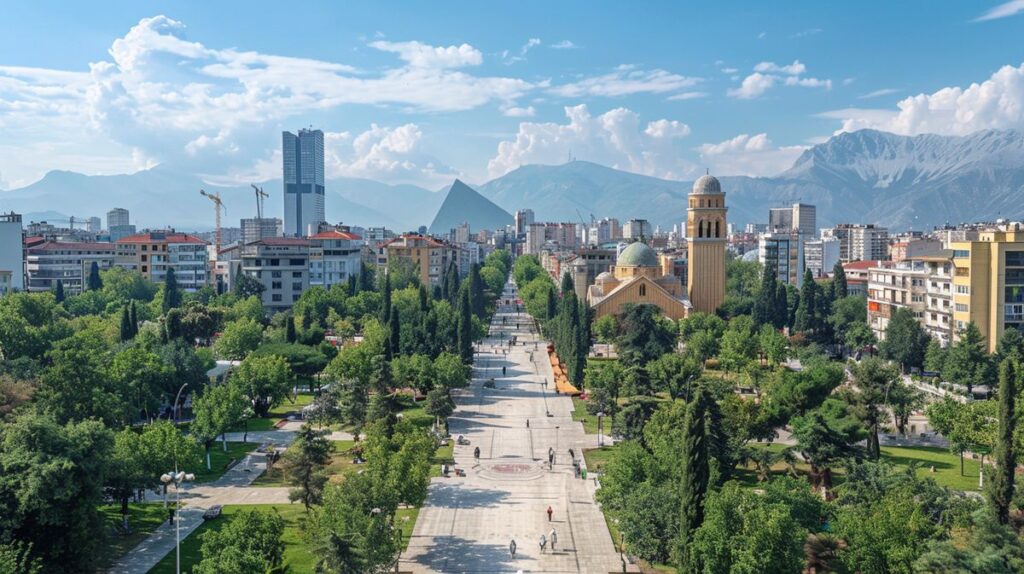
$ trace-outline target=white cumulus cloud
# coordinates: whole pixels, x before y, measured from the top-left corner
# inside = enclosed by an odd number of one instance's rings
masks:
[[[741,99],[753,99],[762,95],[775,85],[777,77],[773,75],[768,75],[756,72],[745,77],[738,88],[732,88],[727,91],[727,95]]]
[[[611,73],[594,77],[585,78],[574,82],[550,88],[551,93],[565,97],[602,96],[611,97],[624,96],[642,93],[650,93],[657,94],[680,91],[694,86],[701,82],[700,78],[683,76],[660,69],[650,70],[639,70],[624,64]]]
[[[984,129],[1024,129],[1024,63],[1016,67],[1011,65],[1003,66],[984,81],[964,87],[946,87],[929,94],[919,94],[905,98],[897,103],[897,109],[854,109],[836,110],[821,115],[842,120],[841,132],[869,128],[909,135],[924,133],[933,133],[951,135],[963,135]]]
[[[807,70],[806,65],[795,59],[791,64],[780,65],[773,62],[764,61],[754,65],[753,72],[744,78],[739,86],[727,90],[727,96],[739,99],[754,99],[758,98],[777,85],[809,87],[830,90],[832,86],[832,80],[804,76]]]
[[[807,148],[803,146],[788,146],[778,147],[773,144],[765,132],[753,135],[743,134],[718,143],[707,143],[697,147],[702,163],[713,172],[722,175],[774,176],[790,167],[798,156]]]
[[[661,119],[643,124],[637,112],[624,108],[616,108],[594,117],[585,104],[564,108],[568,123],[520,123],[515,139],[500,142],[496,154],[487,165],[490,177],[498,177],[522,165],[531,163],[548,164],[562,163],[571,154],[582,160],[591,161],[623,170],[671,179],[685,179],[697,173],[697,167],[683,158],[685,150],[679,141],[690,133],[689,125],[675,120]]]
[[[806,66],[798,60],[794,60],[793,64],[783,65],[779,65],[773,62],[761,62],[754,66],[754,72],[771,73],[782,73],[792,75],[799,75],[806,72]]]

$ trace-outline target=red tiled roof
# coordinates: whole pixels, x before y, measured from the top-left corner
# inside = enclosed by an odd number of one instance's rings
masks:
[[[49,241],[27,248],[31,251],[68,250],[80,250],[103,251],[113,252],[115,247],[113,244],[100,242],[58,242]]]
[[[273,246],[309,246],[309,242],[306,238],[292,237],[268,237],[256,241],[250,242],[249,245],[258,244]]]
[[[844,263],[843,266],[844,270],[865,270],[876,267],[888,267],[892,266],[892,261],[869,260],[867,261],[859,261]]]
[[[183,233],[166,233],[162,234],[158,232],[155,234],[163,238],[153,238],[154,233],[144,233],[123,237],[115,242],[119,244],[142,243],[167,243],[171,244],[192,243],[208,244],[209,243],[195,236]]]
[[[386,247],[400,241],[417,240],[425,241],[428,246],[433,247],[443,247],[445,244],[433,238],[416,234],[406,234],[390,240],[384,243],[383,246]]]
[[[363,238],[356,234],[349,232],[345,232],[334,230],[329,230],[311,236],[307,239],[326,240],[336,239],[355,240],[360,240]]]
[[[46,241],[44,237],[40,236],[32,236],[30,237],[25,237],[24,242],[24,247],[29,247],[43,243]]]

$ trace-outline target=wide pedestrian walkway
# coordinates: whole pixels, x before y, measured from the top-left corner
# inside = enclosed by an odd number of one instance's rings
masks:
[[[571,420],[572,399],[553,394],[551,364],[529,316],[512,305],[500,305],[490,327],[490,334],[477,348],[472,385],[456,397],[457,409],[449,421],[452,435],[464,435],[471,444],[455,446],[456,468],[465,469],[466,477],[434,478],[400,566],[402,572],[425,573],[569,572],[591,574],[623,571],[602,514],[594,501],[595,481],[576,478],[568,449],[580,460],[583,447],[595,447],[593,437],[586,437],[581,424]],[[539,541],[541,536],[556,530],[558,544],[541,552]],[[501,300],[515,300],[515,288],[509,283]],[[548,466],[549,448],[555,453],[554,465]],[[508,549],[513,539],[518,546],[514,557]],[[480,461],[473,459],[474,448],[480,448]],[[550,521],[545,511],[549,506],[553,511]]]

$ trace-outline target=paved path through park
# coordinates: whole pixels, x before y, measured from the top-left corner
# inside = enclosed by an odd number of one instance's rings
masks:
[[[594,574],[623,571],[602,514],[594,501],[595,481],[575,477],[568,450],[572,448],[579,459],[583,447],[596,447],[595,437],[585,435],[581,423],[571,421],[572,399],[553,394],[553,377],[543,341],[539,341],[529,315],[516,312],[515,306],[501,305],[492,322],[490,335],[477,349],[472,386],[455,397],[458,408],[449,421],[452,436],[464,435],[471,444],[455,446],[456,467],[466,471],[466,477],[434,478],[400,566],[403,572],[432,573],[564,572]],[[558,545],[541,553],[538,539],[554,528],[557,533]],[[549,448],[555,449],[556,457],[552,470],[547,465]],[[515,299],[514,288],[509,284],[502,299]],[[513,557],[508,548],[513,538],[519,547]],[[473,450],[480,447],[480,461],[474,461]],[[493,378],[495,388],[484,388],[484,383]],[[516,336],[518,344],[508,347],[510,336]],[[549,506],[554,510],[550,523],[546,511]]]

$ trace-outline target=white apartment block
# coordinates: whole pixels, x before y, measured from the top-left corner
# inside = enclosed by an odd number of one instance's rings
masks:
[[[950,345],[954,334],[952,291],[953,264],[948,257],[935,256],[909,260],[887,267],[873,267],[868,270],[868,323],[879,340],[883,340],[891,317],[898,308],[909,308],[927,332],[944,346]]]
[[[346,284],[352,276],[358,277],[361,268],[362,252],[365,243],[362,237],[344,229],[323,231],[309,237],[309,286],[321,286],[328,289],[335,284]]]
[[[101,270],[109,269],[115,262],[115,245],[110,243],[94,243],[54,242],[48,241],[26,248],[25,258],[28,281],[27,290],[33,292],[44,292],[55,288],[58,282],[62,283],[65,294],[69,296],[82,293],[93,263]]]
[[[0,295],[11,291],[24,289],[24,264],[22,216],[13,212],[8,214],[0,214]]]
[[[269,314],[290,309],[293,304],[309,286],[309,262],[310,242],[304,238],[277,237],[262,239],[240,247],[241,251],[241,272],[263,283],[262,304]]]
[[[812,275],[816,278],[823,278],[829,275],[837,262],[840,260],[840,241],[834,238],[811,240],[804,242],[804,253],[805,267],[811,271]]]
[[[526,241],[524,253],[538,255],[549,241],[564,250],[572,250],[579,247],[579,237],[577,231],[577,225],[573,223],[534,223],[527,226]]]

